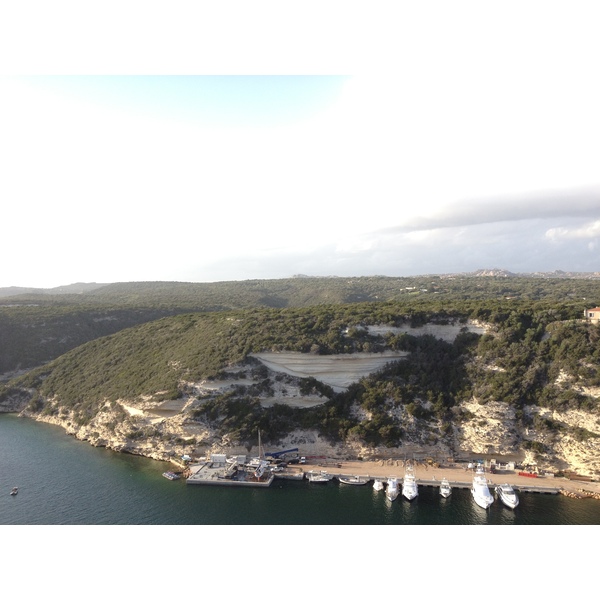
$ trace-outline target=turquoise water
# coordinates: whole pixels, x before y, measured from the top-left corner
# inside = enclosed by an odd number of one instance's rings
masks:
[[[6,414],[0,416],[0,524],[7,525],[401,525],[600,525],[600,501],[589,499],[579,500],[557,495],[522,493],[519,507],[513,512],[496,501],[487,512],[474,505],[469,490],[456,489],[450,498],[442,499],[434,488],[420,487],[418,499],[410,503],[400,497],[392,503],[387,501],[383,492],[375,492],[371,486],[343,486],[334,480],[326,484],[311,484],[305,481],[276,480],[268,489],[235,488],[188,485],[182,480],[171,482],[160,475],[173,465],[90,446],[67,435],[61,428]],[[13,486],[19,486],[18,496],[8,494]]]

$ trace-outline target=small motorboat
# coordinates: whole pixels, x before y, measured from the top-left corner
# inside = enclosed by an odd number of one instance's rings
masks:
[[[13,487],[10,493],[10,495],[14,496],[17,495],[18,491],[18,487]]]
[[[452,489],[450,485],[448,480],[445,478],[441,480],[439,492],[443,498],[447,498],[451,495]]]
[[[171,471],[167,471],[162,474],[163,476],[164,477],[172,481],[180,479],[180,475]]]
[[[516,508],[519,503],[519,499],[513,487],[507,483],[496,486],[495,490],[497,495],[505,506],[512,509]]]
[[[351,485],[366,485],[369,479],[361,479],[360,476],[337,476],[340,483]]]
[[[387,481],[386,496],[389,501],[394,501],[398,497],[399,493],[399,487],[397,478],[390,477]]]
[[[380,491],[384,490],[384,486],[382,480],[378,479],[375,479],[373,485],[373,489],[376,491]]]
[[[308,481],[314,483],[327,483],[332,477],[325,471],[308,471],[306,474]]]

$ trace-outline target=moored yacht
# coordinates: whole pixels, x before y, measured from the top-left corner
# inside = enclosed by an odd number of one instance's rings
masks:
[[[378,479],[375,479],[373,485],[373,489],[376,491],[380,491],[384,490],[384,486],[382,480]]]
[[[507,483],[498,485],[495,489],[496,493],[504,505],[512,509],[516,508],[519,503],[519,499],[513,487]]]
[[[477,505],[485,509],[489,508],[494,501],[494,499],[489,489],[487,480],[482,466],[478,466],[474,475],[471,490],[473,498]]]
[[[418,488],[414,472],[412,465],[408,464],[405,469],[405,474],[403,479],[402,488],[402,494],[407,500],[411,501],[418,496]]]
[[[387,481],[386,492],[386,496],[388,500],[393,501],[397,498],[399,494],[398,479],[393,477],[389,477]]]
[[[441,480],[439,491],[441,496],[445,498],[447,498],[451,495],[452,489],[450,485],[448,480],[445,478]]]

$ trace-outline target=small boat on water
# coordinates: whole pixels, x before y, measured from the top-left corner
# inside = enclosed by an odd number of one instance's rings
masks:
[[[327,483],[332,477],[325,471],[308,471],[306,474],[308,481],[314,483]]]
[[[10,495],[17,495],[18,491],[18,487],[13,487],[10,493]]]
[[[411,501],[418,496],[418,488],[414,472],[412,465],[407,465],[405,471],[405,475],[403,479],[402,486],[402,494],[407,500]]]
[[[512,509],[516,508],[519,503],[519,499],[513,487],[507,483],[496,486],[495,490],[497,495],[505,506]]]
[[[351,485],[366,485],[369,479],[361,479],[360,476],[337,476],[340,483]]]
[[[162,474],[162,476],[170,480],[176,480],[180,479],[180,475],[171,471],[167,471]]]
[[[489,508],[494,501],[494,499],[489,489],[487,480],[482,465],[478,466],[474,475],[471,490],[473,498],[477,505],[484,509]]]
[[[382,480],[378,479],[375,479],[373,485],[373,489],[376,491],[380,491],[384,490],[384,486]]]
[[[393,501],[398,497],[399,493],[398,478],[389,477],[387,481],[386,492],[386,496],[388,500]]]
[[[441,480],[439,492],[441,496],[445,498],[447,498],[451,495],[452,489],[450,485],[448,480],[445,478]]]

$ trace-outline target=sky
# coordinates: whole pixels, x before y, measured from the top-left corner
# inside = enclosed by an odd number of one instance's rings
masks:
[[[178,21],[181,32],[165,25],[163,14],[125,12],[116,23],[104,11],[87,16],[88,30],[63,23],[42,4],[34,17],[18,8],[11,25],[0,32],[0,54],[13,57],[0,63],[1,254],[0,285],[50,288],[75,282],[160,281],[214,281],[281,278],[295,275],[338,276],[443,274],[502,267],[514,272],[554,271],[600,271],[600,87],[597,74],[600,45],[592,3],[502,3],[502,9],[475,3],[376,3],[368,14],[356,3],[306,3],[304,13],[285,14],[277,3],[259,2],[273,19],[251,20],[252,12],[242,4],[235,14],[202,13]],[[310,9],[320,6],[320,19],[311,19]]]

